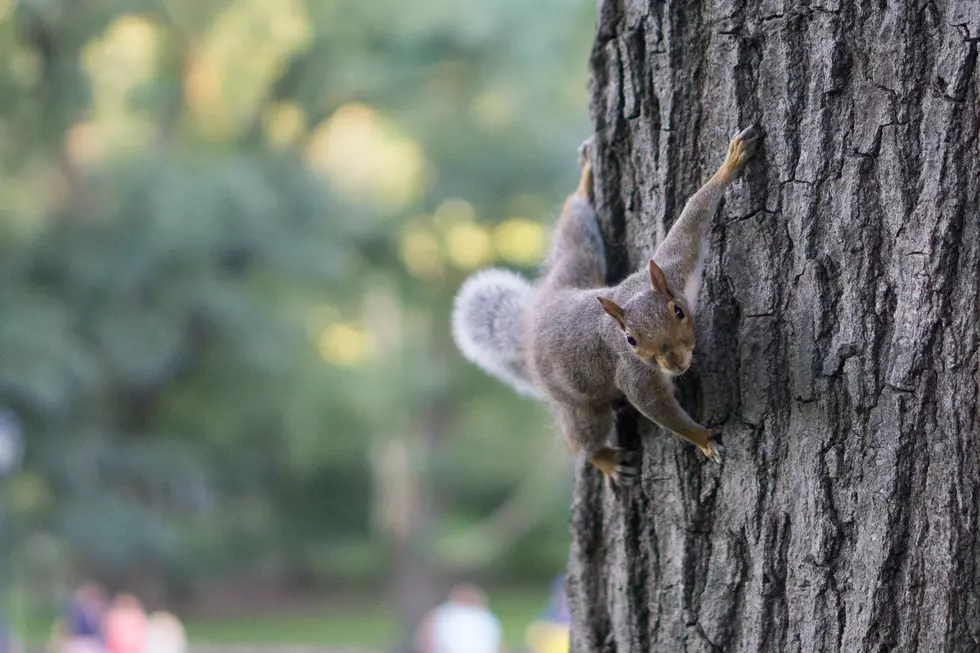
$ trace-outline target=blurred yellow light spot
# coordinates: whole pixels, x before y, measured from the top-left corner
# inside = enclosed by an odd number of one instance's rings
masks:
[[[317,343],[321,357],[327,362],[339,366],[354,366],[362,363],[373,356],[374,348],[365,331],[349,324],[335,324],[326,328],[322,333]]]
[[[158,54],[159,29],[154,23],[143,17],[134,15],[124,15],[113,22],[107,29],[103,37],[86,45],[83,51],[83,60],[85,69],[99,90],[115,95],[124,94],[136,85],[150,79],[155,72]]]
[[[223,3],[225,7],[215,19],[199,44],[184,83],[191,115],[203,134],[212,139],[227,139],[251,125],[268,93],[271,85],[281,73],[284,65],[293,54],[306,48],[312,40],[312,30],[303,0],[234,0]]]
[[[216,63],[207,57],[198,55],[192,58],[188,66],[188,71],[184,79],[184,92],[188,106],[210,137],[217,137],[221,132],[231,132],[231,126],[227,112],[222,100],[220,71]]]
[[[266,139],[273,147],[284,148],[294,143],[307,128],[307,119],[303,109],[292,103],[279,102],[272,105],[265,112],[263,118],[263,128]]]
[[[77,155],[79,161],[94,160],[98,153],[122,149],[136,149],[147,146],[153,136],[156,127],[148,114],[131,103],[132,91],[151,81],[157,73],[161,30],[158,25],[146,17],[131,14],[121,16],[109,25],[102,36],[87,42],[82,51],[82,66],[91,81],[92,99],[92,129],[79,131],[74,137],[69,134],[68,156]],[[95,134],[97,134],[98,147],[93,147]]]
[[[472,114],[478,122],[487,127],[497,129],[507,126],[513,121],[514,109],[512,104],[506,96],[498,92],[485,92],[475,97],[471,103],[470,109]]]
[[[65,137],[65,151],[69,161],[76,166],[85,166],[97,162],[101,157],[103,148],[99,128],[94,123],[79,123],[71,126],[67,131]]]
[[[450,228],[447,235],[447,244],[449,257],[457,267],[465,269],[472,269],[487,264],[492,258],[492,245],[490,235],[483,227],[470,223],[460,223]]]
[[[542,259],[545,247],[545,233],[541,225],[535,222],[520,218],[511,218],[498,225],[494,231],[493,240],[496,251],[504,259],[515,264],[527,266],[537,263]]]
[[[15,0],[0,0],[0,21],[6,18],[13,6]]]
[[[408,271],[416,277],[429,280],[440,277],[443,272],[443,265],[440,255],[439,243],[434,235],[425,229],[416,228],[406,231],[402,236],[400,242],[400,256]]]
[[[421,192],[425,173],[425,163],[420,146],[413,140],[400,134],[370,107],[362,104],[348,104],[339,108],[333,116],[316,128],[306,151],[306,163],[313,171],[328,178],[337,189],[355,199],[370,202],[389,209],[398,209],[417,199]]]

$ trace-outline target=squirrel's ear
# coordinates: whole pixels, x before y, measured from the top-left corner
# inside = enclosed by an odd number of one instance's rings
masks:
[[[654,289],[659,293],[670,297],[674,297],[668,286],[665,275],[661,268],[657,265],[655,261],[651,258],[649,262],[649,269],[651,282]]]
[[[610,299],[600,296],[597,298],[602,307],[609,315],[615,319],[621,329],[625,329],[625,316],[624,311],[620,306]]]

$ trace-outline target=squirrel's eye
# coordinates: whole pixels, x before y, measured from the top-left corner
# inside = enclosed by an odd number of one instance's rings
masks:
[[[633,336],[629,334],[626,334],[626,339],[629,345],[633,347],[637,347],[637,342]]]
[[[673,308],[675,316],[680,320],[682,320],[685,318],[685,314],[683,310],[676,304],[674,304]]]

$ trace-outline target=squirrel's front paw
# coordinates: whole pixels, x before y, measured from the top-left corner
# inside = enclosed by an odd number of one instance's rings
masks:
[[[708,459],[717,464],[721,464],[724,458],[725,448],[717,439],[720,434],[720,430],[711,430],[708,439],[707,444],[699,447],[701,451]]]
[[[750,125],[735,136],[730,143],[728,152],[725,164],[728,169],[730,175],[734,175],[748,160],[755,152],[758,142],[762,135],[761,128],[756,125]]]

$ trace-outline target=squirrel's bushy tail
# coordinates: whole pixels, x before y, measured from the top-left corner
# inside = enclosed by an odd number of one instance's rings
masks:
[[[522,277],[510,271],[494,268],[476,273],[464,282],[455,298],[452,322],[454,340],[464,356],[487,372],[511,386],[520,394],[532,397],[541,397],[528,376],[525,347],[521,334],[523,322],[533,289],[530,283]]]

